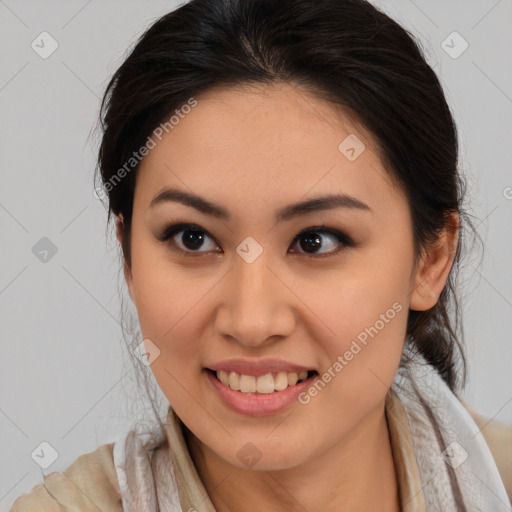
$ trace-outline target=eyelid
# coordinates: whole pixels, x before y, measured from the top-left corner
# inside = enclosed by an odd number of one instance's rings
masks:
[[[355,245],[354,241],[344,232],[334,228],[329,227],[324,224],[320,224],[322,225],[317,225],[308,227],[302,230],[296,235],[294,237],[292,241],[301,236],[309,233],[313,233],[317,232],[329,234],[334,236],[340,239],[346,243],[349,244]]]
[[[195,230],[203,232],[213,239],[215,238],[205,229],[199,225],[193,223],[189,223],[185,222],[176,221],[168,224],[163,230],[160,235],[156,237],[158,241],[162,242],[166,242],[169,238],[177,232],[184,230]]]
[[[325,253],[310,253],[297,251],[293,251],[292,254],[300,254],[307,257],[318,258],[333,256],[350,247],[356,247],[357,245],[352,238],[342,231],[323,225],[308,226],[292,237],[290,243],[296,242],[300,237],[309,233],[314,233],[327,234],[335,237],[338,241],[341,247],[333,251]],[[198,224],[176,220],[169,223],[163,230],[160,235],[156,237],[159,242],[168,243],[171,238],[181,231],[192,230],[196,230],[202,232],[220,246],[214,236]],[[186,251],[172,246],[172,250],[186,256],[197,256],[211,254],[211,251]]]
[[[311,253],[296,251],[292,252],[292,254],[299,254],[304,257],[317,260],[323,258],[327,258],[331,256],[335,256],[348,248],[357,247],[358,244],[348,235],[344,232],[337,229],[329,227],[324,224],[307,227],[302,230],[296,235],[293,237],[292,242],[298,241],[300,237],[309,233],[314,233],[327,234],[333,236],[337,239],[340,246],[335,250],[323,253]]]
[[[159,236],[156,237],[158,241],[170,245],[172,250],[180,254],[181,255],[195,257],[211,254],[211,251],[188,251],[172,246],[170,242],[170,239],[180,232],[190,230],[195,230],[199,231],[215,241],[216,244],[219,245],[216,239],[205,229],[198,224],[179,221],[175,221],[166,226]],[[217,253],[220,251],[214,251]]]

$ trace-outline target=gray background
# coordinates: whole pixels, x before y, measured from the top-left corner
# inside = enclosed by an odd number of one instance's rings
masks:
[[[15,498],[42,481],[42,473],[64,470],[76,457],[114,439],[120,429],[128,428],[145,406],[135,401],[134,375],[123,343],[119,324],[118,251],[112,231],[106,232],[106,211],[93,194],[93,172],[97,139],[93,135],[101,94],[127,49],[150,22],[179,5],[173,1],[48,1],[0,0],[0,35],[2,63],[0,67],[1,151],[0,221],[2,244],[0,255],[1,360],[0,429],[0,509],[5,511]],[[470,206],[487,251],[480,267],[478,257],[468,260],[464,310],[470,381],[463,396],[482,414],[512,423],[511,355],[512,303],[511,240],[512,196],[510,164],[512,93],[510,58],[512,51],[512,1],[383,0],[375,3],[420,38],[428,58],[440,76],[460,130],[463,166],[468,180]],[[44,472],[32,459],[30,454],[44,440],[57,450],[59,458]],[[60,46],[48,59],[42,59],[30,46],[43,30],[49,32]],[[440,45],[455,30],[470,44],[457,59],[450,57]],[[45,236],[58,248],[56,253],[43,264],[31,249]],[[460,41],[447,39],[454,51],[461,49]]]

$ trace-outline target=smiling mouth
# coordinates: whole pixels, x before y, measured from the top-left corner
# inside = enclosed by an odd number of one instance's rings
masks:
[[[270,394],[281,391],[315,377],[319,373],[314,370],[310,371],[296,372],[270,372],[264,375],[257,376],[240,374],[235,372],[215,371],[208,368],[204,368],[223,384],[234,391],[238,391],[245,394],[251,394],[255,395],[264,394]]]

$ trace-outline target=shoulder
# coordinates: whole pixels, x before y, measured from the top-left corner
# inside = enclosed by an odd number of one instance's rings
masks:
[[[471,407],[464,400],[460,400],[471,416],[480,430],[492,454],[508,495],[512,501],[512,425],[507,425],[493,418],[486,418]]]
[[[113,459],[113,442],[101,446],[92,452],[80,456],[63,472],[54,472],[44,476],[43,483],[35,486],[29,493],[18,497],[11,507],[10,512],[58,512],[79,510],[85,512],[102,510],[102,512],[122,512],[121,495]]]

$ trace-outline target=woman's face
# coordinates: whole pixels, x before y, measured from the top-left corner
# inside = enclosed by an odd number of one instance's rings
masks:
[[[414,280],[412,224],[406,197],[393,185],[380,160],[373,137],[344,112],[288,85],[242,90],[214,89],[196,98],[197,103],[146,155],[139,168],[135,192],[131,238],[131,270],[126,275],[148,352],[155,378],[174,410],[205,448],[231,465],[261,469],[281,469],[299,465],[368,431],[383,414],[385,396],[394,378],[402,352]],[[196,197],[196,204],[212,203],[222,214],[175,200],[151,201],[168,188]],[[294,380],[294,365],[317,373],[306,382],[270,393],[272,383],[279,388]],[[246,392],[229,389],[206,369],[233,370],[232,386],[242,385]],[[180,228],[165,241],[158,240],[177,223],[194,224],[193,228]],[[324,201],[326,196],[341,196],[337,201]],[[307,208],[293,206],[314,200]],[[281,361],[282,366],[271,365],[269,359]],[[254,395],[254,385],[264,392]],[[297,235],[310,227],[311,234]]]

